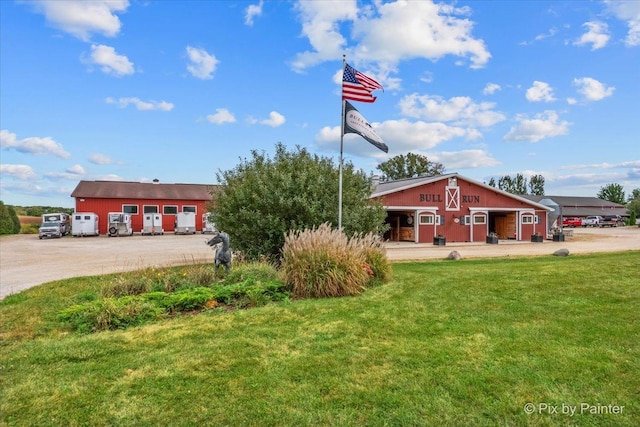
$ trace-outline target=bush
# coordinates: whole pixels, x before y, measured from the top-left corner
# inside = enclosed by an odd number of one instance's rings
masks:
[[[231,235],[231,246],[234,251],[240,251],[248,260],[257,260],[265,256],[276,263],[282,251],[285,234],[290,230],[300,230],[338,219],[338,207],[336,193],[341,169],[330,158],[317,156],[300,147],[290,151],[281,143],[277,143],[273,157],[253,149],[249,158],[242,159],[240,164],[233,169],[219,172],[217,176],[219,182],[224,185],[214,195],[211,205],[217,227]],[[371,185],[367,176],[347,161],[342,167],[343,191],[343,204],[346,208],[342,226],[348,233],[367,232],[381,225],[387,214],[381,203],[370,199]]]
[[[62,311],[58,314],[58,318],[61,322],[69,324],[73,329],[84,333],[118,329],[123,329],[130,326],[139,325],[151,320],[159,319],[163,314],[163,309],[139,297],[134,297],[129,296],[116,299],[114,298],[107,298],[86,304],[74,305]]]
[[[387,281],[391,270],[380,238],[370,233],[363,236],[358,236],[348,239],[342,231],[332,229],[327,222],[316,229],[300,231],[290,231],[284,239],[282,270],[285,282],[290,286],[295,297],[310,297],[315,298],[357,295],[376,281]]]
[[[179,313],[210,309],[222,304],[238,308],[259,307],[275,301],[282,301],[289,298],[289,292],[286,284],[271,278],[278,273],[272,266],[261,266],[256,264],[242,270],[247,277],[243,282],[229,284],[219,283],[208,286],[198,286],[194,281],[194,277],[206,278],[213,267],[201,268],[197,266],[159,270],[151,269],[119,275],[102,290],[103,299],[75,305],[61,311],[58,315],[59,321],[67,324],[73,329],[83,333],[125,328]],[[178,289],[174,291],[166,292],[165,288]]]
[[[20,234],[39,234],[39,225],[37,224],[22,224],[21,223]]]
[[[214,299],[214,289],[203,287],[196,287],[191,289],[184,289],[171,293],[159,292],[149,293],[142,296],[147,300],[153,302],[164,309],[170,314],[178,312],[191,311],[205,308],[210,301]]]

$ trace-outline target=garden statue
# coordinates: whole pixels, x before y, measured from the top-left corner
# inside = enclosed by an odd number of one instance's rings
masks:
[[[214,237],[205,242],[212,247],[222,242],[222,247],[216,247],[215,252],[214,260],[216,273],[220,265],[224,265],[227,274],[228,274],[231,266],[232,255],[229,244],[229,235],[224,232],[218,232]]]

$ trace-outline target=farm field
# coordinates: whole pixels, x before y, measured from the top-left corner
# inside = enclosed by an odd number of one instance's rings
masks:
[[[186,315],[135,328],[83,335],[69,332],[56,321],[56,312],[76,302],[93,299],[103,280],[99,277],[69,279],[39,286],[0,301],[0,390],[0,425],[190,425],[323,426],[400,425],[637,426],[640,422],[640,405],[636,396],[640,386],[640,330],[638,326],[640,307],[640,251],[627,251],[558,257],[476,258],[453,262],[438,260],[395,263],[392,281],[356,297],[315,300],[296,300],[248,310],[213,310],[197,315]]]

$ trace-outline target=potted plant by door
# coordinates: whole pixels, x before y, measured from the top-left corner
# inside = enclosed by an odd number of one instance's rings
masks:
[[[554,242],[564,242],[565,240],[565,235],[562,229],[556,228],[558,229],[554,229],[552,236]]]
[[[497,233],[493,232],[486,236],[486,243],[489,244],[498,244],[498,237]]]
[[[436,245],[441,246],[445,246],[446,244],[446,237],[441,234],[439,234],[433,238],[433,244]]]
[[[535,232],[535,233],[531,235],[531,242],[542,243],[543,241],[543,237],[539,232]]]

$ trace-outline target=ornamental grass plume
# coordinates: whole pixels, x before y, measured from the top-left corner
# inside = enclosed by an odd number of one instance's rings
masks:
[[[380,238],[374,235],[356,236],[350,239],[341,231],[332,229],[327,222],[316,228],[299,231],[291,231],[286,235],[283,250],[282,270],[285,282],[290,286],[294,297],[303,298],[315,298],[357,295],[377,280],[388,280],[390,269]]]

